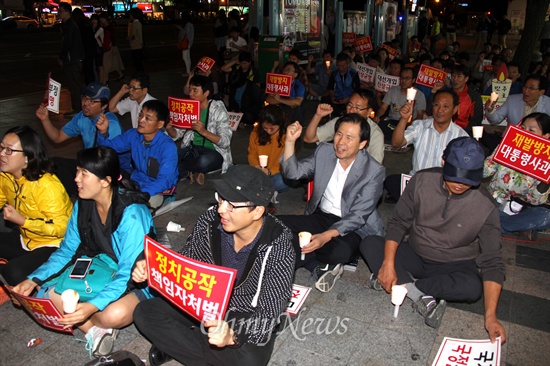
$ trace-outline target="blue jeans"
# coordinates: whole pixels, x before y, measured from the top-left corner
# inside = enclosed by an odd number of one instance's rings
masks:
[[[274,174],[276,175],[271,176],[271,180],[274,186],[275,190],[281,193],[285,192],[289,190],[289,186],[285,183],[285,180],[281,173]]]
[[[191,145],[182,149],[178,149],[178,158],[179,162],[178,166],[179,170],[179,178],[181,179],[186,178],[189,174],[189,172],[198,173],[206,173],[223,168],[222,167],[223,159],[222,155],[215,150],[200,146],[195,146]]]
[[[534,231],[542,230],[550,228],[550,209],[543,207],[524,207],[517,215],[509,215],[501,211],[500,210],[501,231],[503,234],[509,232]]]

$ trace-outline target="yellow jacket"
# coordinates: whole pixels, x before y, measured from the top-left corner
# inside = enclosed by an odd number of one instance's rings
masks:
[[[38,247],[50,246],[58,247],[65,234],[72,208],[72,204],[65,189],[57,177],[49,173],[44,174],[38,181],[29,181],[23,176],[18,180],[10,173],[0,173],[0,204],[2,208],[7,202],[26,218],[24,225],[19,226],[25,250],[32,250]]]

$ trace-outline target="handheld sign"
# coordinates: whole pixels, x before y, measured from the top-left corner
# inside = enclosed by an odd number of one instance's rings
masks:
[[[200,59],[197,65],[197,69],[198,68],[205,72],[205,73],[211,70],[215,63],[215,62],[216,61],[211,58],[205,56]]]
[[[463,365],[469,366],[486,365],[500,365],[501,351],[501,339],[499,336],[493,344],[490,340],[473,340],[457,339],[445,337],[431,366]]]
[[[355,40],[354,46],[357,53],[362,53],[369,52],[373,50],[372,42],[370,36],[365,36]]]
[[[373,83],[375,78],[376,68],[370,66],[364,63],[357,63],[357,69],[359,76],[360,81],[362,81],[368,83]]]
[[[59,114],[59,109],[61,89],[61,84],[50,77],[49,82],[47,94],[48,94],[47,99],[47,109],[50,111]]]
[[[233,269],[205,263],[188,258],[164,247],[145,235],[145,256],[147,264],[148,278],[148,285],[157,291],[173,304],[201,322],[216,319],[223,319],[229,303],[237,271]]]
[[[66,333],[73,334],[72,328],[64,329],[64,325],[60,324],[57,320],[63,317],[62,315],[50,299],[38,298],[31,297],[18,294],[12,291],[11,293],[25,308],[38,323],[50,329]]]
[[[291,299],[290,299],[285,312],[291,315],[298,315],[299,311],[304,303],[311,289],[311,288],[299,285],[293,284],[292,289]]]
[[[400,78],[395,76],[391,76],[386,74],[380,73],[376,73],[375,84],[375,90],[382,92],[388,92],[391,87],[399,85]]]
[[[192,122],[200,120],[200,102],[195,100],[175,98],[173,97],[168,97],[168,108],[170,112],[170,122],[175,128],[192,129]]]
[[[243,113],[232,112],[228,112],[229,118],[229,124],[232,131],[235,132],[237,129],[242,118],[243,114]]]
[[[382,48],[386,49],[389,55],[390,61],[393,60],[398,54],[399,52],[400,51],[392,47],[385,44],[382,44]]]
[[[342,35],[342,39],[343,45],[344,47],[349,46],[353,46],[356,40],[356,33],[352,32],[343,32]]]
[[[492,92],[498,94],[498,100],[500,103],[504,103],[508,96],[512,85],[512,80],[508,78],[508,74],[507,69],[505,64],[503,63],[497,73],[497,77],[493,79],[491,83],[492,87]]]
[[[292,81],[292,77],[288,75],[271,73],[267,73],[266,78],[266,88],[265,90],[266,94],[278,94],[285,97],[289,97],[291,92]]]
[[[543,182],[550,183],[550,140],[534,134],[510,124],[500,144],[494,154],[493,160],[501,164],[530,176]]]
[[[429,66],[425,65],[421,65],[418,74],[416,81],[417,84],[426,86],[432,89],[437,81],[443,81],[447,77],[447,73],[442,70]]]

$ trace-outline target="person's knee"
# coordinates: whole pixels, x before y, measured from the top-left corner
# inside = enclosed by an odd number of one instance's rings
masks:
[[[483,284],[480,278],[474,274],[470,276],[466,276],[463,280],[463,297],[462,301],[469,303],[477,302],[482,296],[483,292]]]

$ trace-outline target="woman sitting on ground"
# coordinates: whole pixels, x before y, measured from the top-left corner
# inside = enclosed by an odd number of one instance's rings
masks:
[[[46,261],[58,247],[65,233],[71,212],[72,204],[63,186],[57,177],[53,173],[55,167],[46,155],[46,150],[37,133],[27,125],[10,128],[3,137],[0,147],[0,207],[3,207],[3,218],[8,225],[13,224],[16,229],[6,232],[0,232],[0,258],[7,260],[7,264],[0,264],[0,273],[8,284],[13,286],[25,279],[28,275]]]
[[[146,204],[149,198],[148,193],[142,193],[134,183],[121,177],[118,154],[107,146],[80,150],[77,157],[77,172],[75,180],[78,190],[79,198],[73,209],[65,237],[58,250],[54,252],[46,262],[13,289],[18,294],[29,295],[36,287],[43,287],[37,296],[45,295],[51,299],[59,310],[63,309],[61,297],[55,290],[61,276],[66,276],[65,269],[73,264],[75,260],[84,256],[92,257],[94,261],[103,255],[115,262],[116,273],[103,289],[88,301],[79,303],[74,313],[66,314],[57,321],[67,327],[77,327],[86,334],[87,348],[96,358],[111,353],[119,329],[132,323],[134,309],[140,300],[151,297],[147,287],[134,287],[130,280],[131,272],[136,261],[144,249],[144,235],[154,233],[153,220]]]

